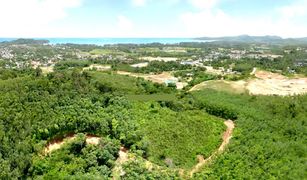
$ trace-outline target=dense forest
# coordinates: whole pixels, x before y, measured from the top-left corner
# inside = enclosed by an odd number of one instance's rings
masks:
[[[83,177],[87,179],[94,177],[112,177],[111,170],[114,166],[114,162],[118,156],[119,146],[123,146],[141,157],[165,167],[169,166],[174,169],[179,168],[191,167],[194,163],[196,154],[209,155],[219,144],[221,134],[224,128],[221,119],[209,115],[195,107],[193,103],[181,96],[179,101],[152,101],[142,102],[129,100],[123,95],[128,92],[135,94],[150,94],[154,97],[156,93],[175,93],[174,89],[161,85],[153,84],[142,79],[136,79],[125,76],[118,77],[107,73],[72,71],[60,71],[43,76],[33,70],[27,70],[30,72],[16,71],[14,77],[3,77],[0,83],[1,89],[1,145],[0,149],[1,155],[1,178],[24,178],[28,177],[35,178],[70,178]],[[55,138],[65,137],[68,133],[82,133],[72,142],[67,144],[58,151],[45,156],[42,151],[49,141]],[[90,133],[103,138],[97,148],[86,144],[83,134]],[[142,161],[138,164],[129,164],[129,171],[136,171],[142,168]],[[176,176],[173,169],[170,174],[166,172],[165,176]],[[190,127],[186,129],[185,123],[189,123]],[[181,144],[173,139],[177,137]],[[203,142],[207,142],[208,146],[204,146]],[[171,160],[166,164],[165,159]],[[136,174],[131,172],[131,177]],[[197,133],[191,136],[191,132]],[[175,146],[184,147],[179,149]],[[123,86],[124,81],[127,86]]]
[[[112,170],[118,157],[119,146],[123,146],[136,155],[136,160],[126,163],[123,167],[126,173],[122,178],[127,179],[141,178],[150,179],[160,178],[179,179],[183,177],[179,175],[178,170],[191,168],[196,162],[196,156],[201,154],[207,157],[217,148],[221,141],[221,134],[225,129],[222,118],[235,120],[236,125],[235,134],[227,151],[220,155],[200,172],[194,175],[196,179],[206,177],[210,179],[222,178],[227,179],[239,178],[256,179],[268,179],[276,177],[286,179],[303,179],[306,175],[305,159],[306,155],[306,133],[307,101],[306,96],[284,97],[237,95],[207,90],[190,93],[180,93],[171,88],[126,76],[114,75],[107,72],[82,72],[76,69],[69,71],[59,71],[43,76],[36,70],[10,71],[1,73],[1,96],[0,151],[1,179],[27,178],[66,179],[81,179],[109,178],[113,177]],[[76,139],[66,144],[60,149],[48,155],[43,155],[43,149],[51,139],[62,137],[70,133],[79,133]],[[84,134],[94,134],[102,138],[98,146],[86,144]],[[154,100],[141,101],[128,99],[127,93],[138,95],[151,95]],[[154,95],[161,94],[177,93],[175,100],[166,100],[160,99],[156,102]],[[150,161],[160,167],[149,171],[146,167],[146,161]]]

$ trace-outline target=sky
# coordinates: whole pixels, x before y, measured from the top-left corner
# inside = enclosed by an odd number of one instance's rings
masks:
[[[0,37],[30,38],[49,37],[155,37],[205,37],[230,36],[246,34],[251,35],[277,35],[285,38],[290,37],[307,37],[307,0],[0,0]]]

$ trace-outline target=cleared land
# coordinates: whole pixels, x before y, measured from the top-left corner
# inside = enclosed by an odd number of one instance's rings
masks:
[[[146,80],[161,84],[165,84],[172,83],[176,84],[177,89],[181,89],[188,85],[184,82],[179,82],[179,79],[175,77],[169,72],[164,72],[160,74],[148,74],[134,73],[122,71],[117,71],[117,74],[124,75],[126,75],[134,77],[140,77],[145,79]]]
[[[246,87],[250,94],[257,95],[283,95],[281,96],[291,95],[302,94],[307,93],[307,78],[289,78],[279,74],[265,71],[256,71],[255,76],[259,79],[254,79],[248,82],[248,83]]]
[[[195,91],[205,89],[213,89],[219,91],[226,91],[232,93],[245,93],[246,91],[245,87],[247,82],[245,81],[233,81],[217,80],[213,80],[211,81],[206,81],[194,86],[194,87],[191,88],[190,91]]]
[[[206,81],[192,87],[190,91],[195,91],[205,89],[212,89],[220,91],[225,91],[233,93],[241,93],[248,92],[253,95],[279,95],[283,96],[292,95],[303,94],[307,93],[307,78],[289,78],[280,74],[263,71],[259,71],[253,70],[253,74],[254,74],[256,78],[247,80],[233,81],[216,80],[212,81]]]

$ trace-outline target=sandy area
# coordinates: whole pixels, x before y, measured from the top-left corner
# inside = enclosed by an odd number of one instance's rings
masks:
[[[307,78],[289,78],[279,74],[265,71],[257,71],[254,75],[258,78],[249,81],[246,87],[250,94],[257,95],[282,95],[280,96],[294,95],[307,93]]]
[[[128,75],[134,77],[140,77],[145,79],[146,80],[161,84],[167,84],[169,82],[174,82],[176,85],[177,89],[181,89],[188,85],[184,82],[179,82],[178,78],[172,76],[170,72],[164,72],[160,74],[147,74],[133,73],[122,71],[117,71],[117,74],[124,75]]]
[[[46,147],[45,146],[44,153],[46,154],[51,153],[51,152],[61,148],[63,144],[64,144],[75,139],[76,137],[75,133],[70,135],[68,135],[64,138],[57,139],[50,141]],[[100,137],[88,134],[86,136],[86,142],[87,144],[98,145],[101,138]]]
[[[191,88],[190,91],[195,91],[207,88],[237,93],[242,93],[246,91],[253,95],[278,95],[282,96],[293,95],[303,94],[307,93],[307,78],[297,76],[296,78],[289,78],[284,76],[280,74],[263,71],[258,71],[255,68],[251,74],[254,74],[256,78],[245,81],[244,80],[236,81],[225,81],[221,80],[207,81],[201,83]]]

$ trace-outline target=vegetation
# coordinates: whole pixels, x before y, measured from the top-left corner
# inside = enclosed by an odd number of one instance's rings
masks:
[[[88,61],[83,61],[73,60],[69,60],[67,61],[63,61],[59,62],[56,64],[55,65],[54,69],[57,70],[65,70],[75,68],[79,68],[88,67],[91,63]]]
[[[254,67],[284,74],[290,76],[306,76],[307,45],[277,44],[215,42],[211,43],[184,43],[173,45],[165,45],[156,43],[140,45],[131,44],[102,46],[66,44],[58,45],[46,45],[46,41],[26,40],[18,40],[10,43],[0,43],[0,179],[111,179],[117,177],[113,170],[118,164],[125,173],[117,176],[123,179],[183,179],[189,176],[183,176],[178,172],[189,172],[197,162],[197,155],[208,157],[220,146],[225,128],[222,121],[230,119],[235,122],[234,133],[225,152],[218,154],[198,172],[191,179],[306,179],[306,151],[307,95],[287,96],[253,96],[230,86],[223,81],[209,81],[219,79],[234,80],[252,78],[250,74]],[[188,86],[182,90],[133,77],[116,74],[117,70],[152,74],[170,70],[181,81],[188,82]],[[143,62],[142,57],[175,57],[178,61],[166,62],[150,61],[147,67],[135,68],[130,65]],[[73,140],[65,141],[58,149],[46,154],[44,150],[47,145],[70,134],[75,135]],[[82,70],[94,63],[112,65],[109,71]],[[128,155],[127,162],[120,164],[116,161],[119,157],[119,149],[125,149]],[[191,87],[205,81],[210,88],[193,92],[188,91]],[[101,141],[96,145],[86,143],[86,134],[98,136]],[[219,75],[207,72],[204,66],[210,66],[216,69],[225,69]],[[53,68],[54,72],[43,75],[40,67]]]
[[[113,73],[93,72],[89,72],[88,74],[91,78],[97,89],[101,92],[111,92],[113,91],[120,92],[123,94],[152,94],[164,92],[167,93],[175,92],[173,88],[166,87],[165,85],[161,85],[156,83],[154,84],[147,81],[141,78],[137,78],[137,79],[132,77],[120,75]]]
[[[84,134],[79,134],[74,141],[66,143],[61,149],[45,157],[39,156],[34,156],[32,166],[29,170],[30,176],[39,179],[80,179],[78,178],[87,179],[91,179],[99,177],[105,179],[111,176],[112,169],[114,166],[115,161],[118,155],[119,143],[117,140],[102,139],[99,145],[87,145]]]
[[[166,108],[162,108],[153,104],[146,106],[139,106],[137,109],[142,112],[151,112],[145,115],[142,113],[144,133],[150,144],[148,147],[147,155],[150,161],[155,162],[161,165],[166,165],[173,168],[178,167],[191,168],[197,161],[196,159],[197,155],[203,155],[207,157],[219,146],[221,138],[221,132],[223,132],[225,128],[221,119],[216,118],[198,110],[191,110],[180,112],[174,112]],[[155,106],[154,109],[150,107]]]
[[[283,179],[303,179],[306,175],[305,171],[306,145],[306,108],[307,96],[285,97],[259,96],[237,95],[209,90],[196,92],[193,95],[207,111],[209,113],[225,118],[229,118],[236,119],[236,128],[233,140],[227,152],[219,156],[216,161],[206,168],[194,178],[198,179],[199,177],[214,179],[218,178],[229,179],[237,178],[248,179],[269,179],[277,177]]]

